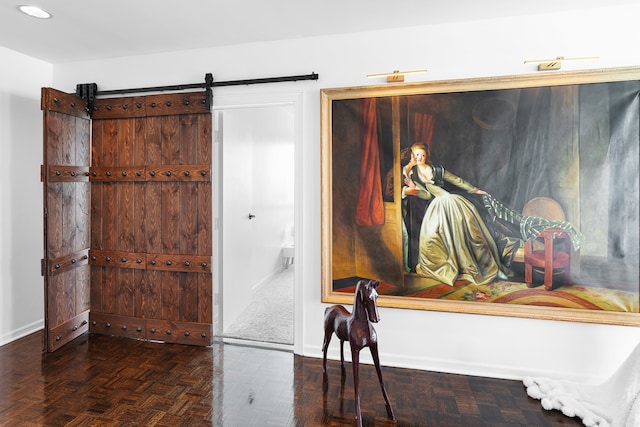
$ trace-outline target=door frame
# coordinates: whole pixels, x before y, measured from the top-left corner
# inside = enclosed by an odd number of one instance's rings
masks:
[[[256,108],[283,105],[289,105],[293,106],[294,146],[294,257],[296,265],[294,272],[294,353],[302,353],[302,291],[301,287],[304,265],[304,261],[301,255],[302,251],[302,166],[302,114],[303,92],[254,93],[215,95],[213,99],[212,111],[213,147],[212,154],[214,175],[217,179],[215,185],[212,185],[213,215],[213,252],[215,271],[219,272],[213,278],[213,328],[215,336],[221,338],[223,333],[222,328],[222,311],[223,293],[221,277],[223,276],[221,218],[222,162],[221,149],[216,121],[216,111],[221,110]]]

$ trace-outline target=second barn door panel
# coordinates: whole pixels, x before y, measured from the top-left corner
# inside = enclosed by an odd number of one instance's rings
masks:
[[[212,276],[211,267],[212,245],[211,222],[212,209],[211,190],[211,114],[205,102],[205,92],[96,100],[92,120],[92,161],[89,176],[92,186],[91,209],[91,297],[90,328],[92,332],[143,339],[209,346],[212,341]]]
[[[43,342],[45,351],[52,352],[88,331],[90,284],[90,268],[88,263],[90,219],[89,204],[91,194],[88,174],[90,161],[90,119],[80,98],[52,88],[42,88],[41,107],[43,111],[43,163],[41,173],[43,185],[44,229],[44,257],[42,261],[42,274],[44,278],[44,293],[45,315]]]

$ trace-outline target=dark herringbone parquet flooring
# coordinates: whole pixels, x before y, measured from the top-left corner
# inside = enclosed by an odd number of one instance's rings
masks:
[[[35,333],[0,348],[0,426],[238,426],[354,426],[353,384],[350,375],[341,380],[339,362],[329,361],[329,383],[325,394],[322,385],[322,360],[297,356],[286,352],[218,343],[209,348],[154,343],[94,335],[84,336],[53,354],[41,354],[41,333]],[[363,364],[361,371],[363,425],[371,426],[580,426],[580,420],[566,417],[556,411],[544,411],[538,401],[528,398],[521,382],[383,367],[384,380],[397,418],[395,422],[388,420],[374,368]]]

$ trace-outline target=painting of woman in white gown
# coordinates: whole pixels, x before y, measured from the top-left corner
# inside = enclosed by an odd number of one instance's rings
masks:
[[[406,177],[402,191],[404,197],[419,197],[430,201],[424,215],[418,237],[419,255],[414,270],[418,275],[430,278],[452,286],[456,280],[461,279],[478,284],[489,283],[499,276],[506,279],[506,275],[501,271],[501,257],[494,240],[475,207],[471,202],[461,195],[449,192],[435,182],[446,180],[473,194],[487,194],[447,171],[429,164],[428,148],[424,144],[416,143],[411,148],[413,154],[411,162],[402,168]]]

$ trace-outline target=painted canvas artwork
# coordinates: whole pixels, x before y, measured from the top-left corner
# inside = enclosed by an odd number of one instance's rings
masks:
[[[640,72],[626,69],[620,72],[528,78],[513,78],[322,90],[323,216],[323,301],[344,302],[351,298],[358,280],[379,280],[380,305],[399,307],[611,323],[637,324],[639,309],[639,216]]]

